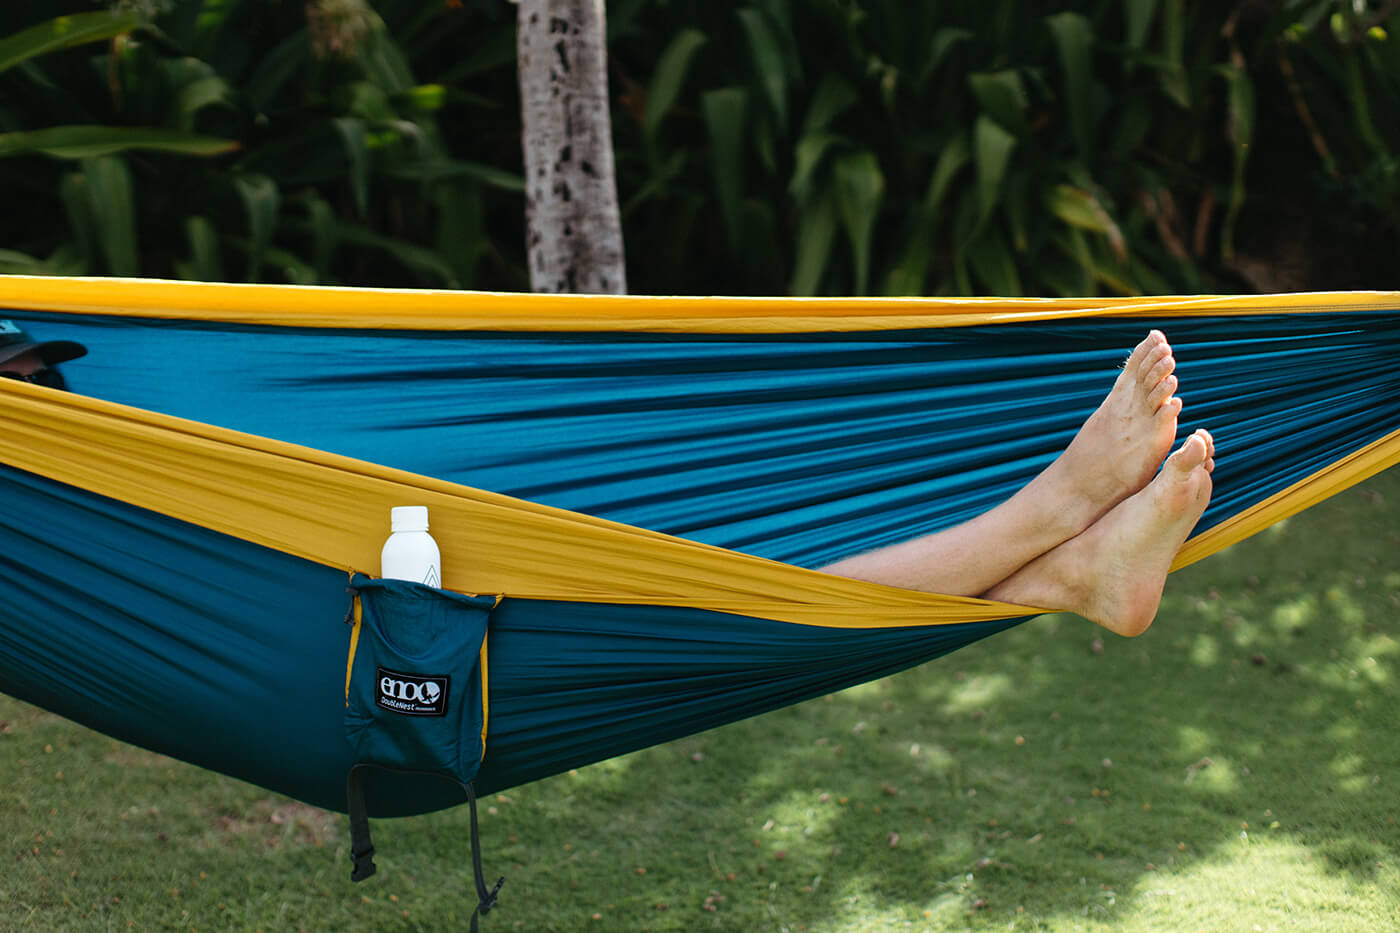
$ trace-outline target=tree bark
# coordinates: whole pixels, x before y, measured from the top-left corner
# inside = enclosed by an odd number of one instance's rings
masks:
[[[519,0],[517,40],[526,195],[526,244],[533,291],[626,294],[623,245],[615,179],[606,70],[606,25],[603,0]]]

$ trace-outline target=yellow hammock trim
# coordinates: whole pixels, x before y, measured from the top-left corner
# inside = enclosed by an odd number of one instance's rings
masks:
[[[9,382],[0,387],[0,462],[66,484],[330,566],[375,575],[392,505],[428,505],[443,558],[444,586],[455,591],[541,599],[695,607],[783,621],[838,627],[878,627],[938,624],[1017,617],[1042,610],[968,598],[940,596],[850,580],[308,448],[85,397]]]
[[[1178,553],[1172,567],[1174,571],[1199,561],[1379,473],[1400,462],[1400,429],[1348,455],[1223,522],[1192,537]]]
[[[1037,614],[1045,609],[907,590],[843,578],[299,446],[103,401],[7,381],[0,391],[0,462],[82,489],[337,568],[376,574],[390,507],[405,504],[428,505],[443,558],[445,587],[456,591],[565,601],[684,606],[816,626],[862,628],[915,626],[991,620]],[[1188,541],[1176,564],[1184,567],[1400,461],[1399,430]]]
[[[549,332],[787,333],[864,331],[963,326],[1095,316],[1160,317],[1186,315],[1251,315],[1277,313],[1359,311],[1400,308],[1400,292],[1348,292],[1275,295],[1045,299],[965,298],[788,298],[567,295],[192,282],[140,279],[22,276],[0,276],[0,307],[42,311],[302,327]]]

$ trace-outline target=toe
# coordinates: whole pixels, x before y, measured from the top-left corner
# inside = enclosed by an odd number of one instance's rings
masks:
[[[1124,370],[1135,374],[1140,373],[1145,365],[1151,365],[1146,362],[1152,354],[1166,344],[1164,335],[1159,330],[1152,330],[1133,350],[1124,365]]]
[[[1168,459],[1168,464],[1182,473],[1188,473],[1200,466],[1208,459],[1208,451],[1206,442],[1197,431],[1188,437],[1177,450]]]
[[[1141,375],[1140,384],[1146,389],[1151,389],[1158,385],[1174,371],[1175,361],[1168,348],[1163,345],[1155,350],[1144,360]]]
[[[1163,406],[1170,399],[1178,386],[1178,379],[1173,375],[1168,375],[1155,384],[1147,396],[1147,407],[1150,412],[1155,412]]]
[[[1173,424],[1178,417],[1182,409],[1181,400],[1177,397],[1170,397],[1154,411],[1153,416],[1158,426]],[[1175,426],[1171,430],[1175,435]]]

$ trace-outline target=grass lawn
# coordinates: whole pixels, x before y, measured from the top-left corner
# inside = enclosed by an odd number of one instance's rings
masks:
[[[1400,686],[1400,470],[1395,470],[1174,577],[1155,627],[1138,640],[1121,640],[1073,617],[1049,616],[902,675],[483,799],[481,816],[487,873],[507,875],[500,909],[483,920],[483,931],[616,931],[1114,930],[1118,931],[1393,930],[1400,926]],[[0,698],[0,930],[462,930],[471,909],[466,810],[375,823],[379,876],[361,885],[349,883],[345,818],[108,739],[20,703]]]

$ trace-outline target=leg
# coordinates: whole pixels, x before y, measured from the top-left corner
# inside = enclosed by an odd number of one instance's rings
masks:
[[[980,595],[1037,557],[1078,535],[1120,502],[1144,487],[1168,454],[1175,432],[1182,401],[1174,396],[1177,385],[1170,345],[1160,331],[1153,331],[1133,350],[1106,399],[1087,421],[1062,455],[1013,497],[989,511],[954,528],[849,558],[823,568],[826,572],[900,587],[958,595]]]
[[[1210,433],[1199,429],[1182,444],[1148,486],[1119,504],[1085,532],[1036,559],[986,593],[987,598],[1020,604],[1075,612],[1119,634],[1133,636],[1142,633],[1153,621],[1172,560],[1207,506],[1212,488],[1210,474],[1214,466],[1214,444]]]

